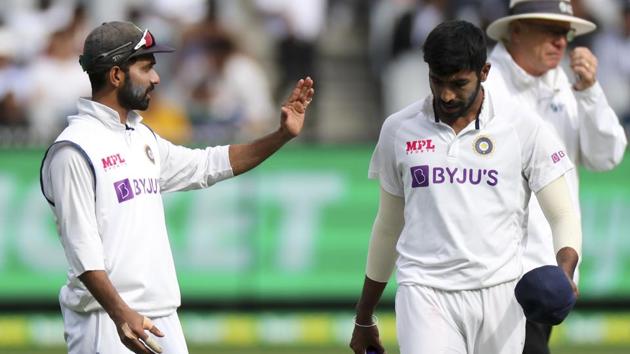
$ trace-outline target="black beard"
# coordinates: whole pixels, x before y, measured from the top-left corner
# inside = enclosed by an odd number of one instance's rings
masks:
[[[453,113],[446,113],[439,110],[440,118],[446,121],[451,121],[463,116],[468,112],[474,103],[476,98],[480,91],[481,87],[481,81],[478,81],[478,83],[474,92],[474,93],[469,96],[466,103],[462,107],[462,108]],[[439,99],[434,97],[434,103],[436,107],[433,108],[436,115],[438,112],[437,108],[442,107],[439,103]]]
[[[122,107],[128,110],[145,110],[148,108],[150,100],[148,96],[148,92],[152,90],[152,85],[148,88],[146,90],[139,86],[133,84],[130,79],[127,79],[117,94],[118,101]]]

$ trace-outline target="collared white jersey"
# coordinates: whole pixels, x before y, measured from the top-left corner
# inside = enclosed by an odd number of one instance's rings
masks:
[[[384,123],[369,168],[369,177],[379,179],[383,190],[405,199],[404,215],[405,223],[398,242],[397,279],[399,283],[419,284],[445,290],[467,290],[489,287],[518,278],[522,272],[522,243],[525,225],[525,210],[531,191],[538,191],[574,167],[558,141],[543,125],[540,119],[510,101],[495,101],[491,91],[486,89],[477,129],[474,120],[457,135],[449,125],[435,120],[431,95],[391,116]]]
[[[83,273],[92,270],[104,270],[123,299],[131,308],[147,316],[164,316],[174,312],[180,303],[180,295],[165,222],[161,192],[205,187],[232,176],[227,146],[196,150],[174,145],[156,135],[147,126],[140,124],[141,118],[136,112],[129,113],[127,125],[121,124],[117,113],[108,107],[82,98],[78,105],[79,115],[68,117],[69,125],[60,135],[48,151],[42,164],[41,178],[43,194],[50,203],[57,220],[62,243],[69,265],[67,284],[61,290],[60,301],[63,306],[79,312],[93,311],[102,308],[77,277]]]
[[[627,142],[624,131],[615,113],[609,105],[599,83],[584,91],[575,91],[565,72],[560,66],[539,77],[531,76],[516,64],[502,43],[498,43],[489,55],[489,61],[492,65],[488,78],[483,85],[495,92],[495,98],[508,97],[517,101],[529,110],[538,113],[563,145],[571,161],[592,170],[599,171],[610,170],[619,164],[622,160]],[[550,227],[535,197],[531,198],[529,209],[528,235],[524,262],[526,271],[547,264],[557,265],[555,257]],[[578,172],[576,168],[567,174],[567,181],[576,210],[579,215],[579,187]]]

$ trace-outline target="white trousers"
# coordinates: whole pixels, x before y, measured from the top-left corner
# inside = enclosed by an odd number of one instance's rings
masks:
[[[114,323],[105,311],[97,311],[82,313],[67,309],[62,306],[62,313],[64,322],[65,336],[69,354],[134,354],[121,343]],[[156,327],[160,329],[165,336],[160,338],[155,336],[147,331],[148,335],[153,337],[163,348],[163,354],[188,354],[188,350],[177,313],[175,312],[169,316],[150,318]]]
[[[397,334],[401,354],[515,354],[522,353],[525,335],[525,318],[523,312],[514,295],[515,281],[483,289],[460,291],[445,291],[419,285],[400,285],[397,290],[396,299]]]

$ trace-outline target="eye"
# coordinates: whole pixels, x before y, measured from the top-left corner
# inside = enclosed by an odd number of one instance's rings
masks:
[[[454,82],[454,85],[459,88],[461,88],[467,85],[468,83],[468,81],[466,80],[458,80]]]

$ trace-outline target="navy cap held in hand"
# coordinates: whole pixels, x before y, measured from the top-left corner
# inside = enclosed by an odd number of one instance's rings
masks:
[[[560,323],[564,320],[576,303],[576,298],[569,280],[562,269],[558,266],[546,265],[534,269],[524,274],[515,287],[515,295],[517,300],[522,307],[524,311],[526,318],[532,321],[549,325],[556,325]]]

